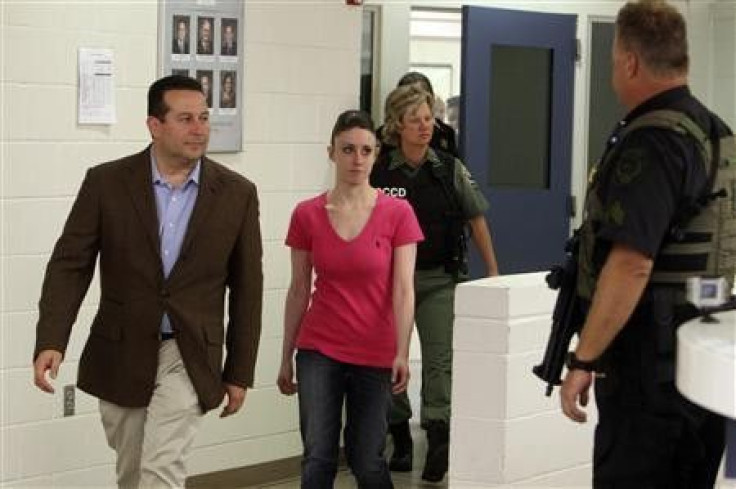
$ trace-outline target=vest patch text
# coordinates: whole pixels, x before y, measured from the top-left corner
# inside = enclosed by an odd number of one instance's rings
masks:
[[[386,195],[388,195],[392,197],[405,198],[407,197],[407,192],[406,188],[402,187],[385,187],[381,189]]]

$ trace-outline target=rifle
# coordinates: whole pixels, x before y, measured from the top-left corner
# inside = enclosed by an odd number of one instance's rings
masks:
[[[565,249],[566,257],[563,265],[554,266],[544,279],[552,290],[559,290],[552,317],[552,326],[542,363],[533,367],[532,371],[538,378],[547,383],[545,395],[550,396],[554,386],[562,383],[561,374],[572,337],[575,333],[579,332],[584,320],[576,290],[578,267],[577,261],[579,245],[578,230],[566,242]]]

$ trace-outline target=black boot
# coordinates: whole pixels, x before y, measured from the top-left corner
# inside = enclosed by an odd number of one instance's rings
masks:
[[[409,422],[405,422],[389,425],[389,430],[392,436],[394,449],[389,464],[390,471],[405,472],[409,472],[412,470],[413,454],[413,442],[411,436]]]
[[[426,459],[424,469],[422,475],[422,479],[432,482],[438,482],[443,479],[448,469],[449,447],[449,427],[447,423],[443,421],[434,420],[428,422],[427,431],[428,446]]]

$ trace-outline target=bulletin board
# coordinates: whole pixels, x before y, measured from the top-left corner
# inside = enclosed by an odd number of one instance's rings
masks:
[[[178,74],[195,78],[202,83],[210,113],[211,134],[208,152],[236,152],[242,150],[243,134],[243,72],[243,41],[244,37],[243,0],[161,0],[159,16],[159,63],[161,76]]]

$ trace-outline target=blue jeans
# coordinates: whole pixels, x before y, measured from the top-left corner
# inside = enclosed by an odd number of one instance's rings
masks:
[[[345,400],[346,422],[344,433],[346,459],[361,489],[392,489],[393,485],[384,455],[385,441],[388,425],[388,415],[391,404],[391,369],[362,366],[339,362],[312,350],[299,350],[296,356],[296,373],[298,384],[300,423],[304,452],[301,487],[308,489],[332,489],[337,470],[343,404]]]

